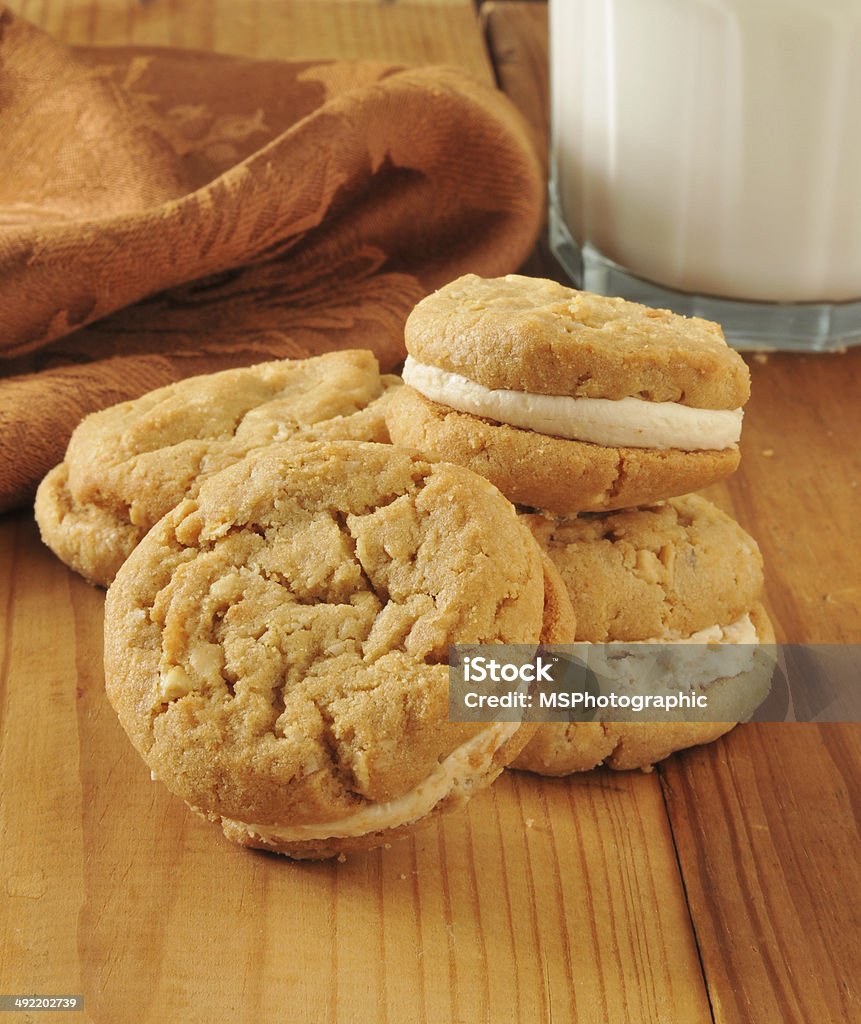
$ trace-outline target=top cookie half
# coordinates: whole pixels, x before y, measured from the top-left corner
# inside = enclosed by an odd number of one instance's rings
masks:
[[[620,299],[580,292],[552,281],[513,275],[491,280],[468,274],[420,301],[409,317],[405,331],[407,349],[415,360],[468,378],[486,388],[575,397],[611,399],[636,398],[652,402],[670,402],[699,409],[734,410],[744,405],[749,396],[749,375],[743,359],[727,345],[719,325],[699,318],[690,318]]]

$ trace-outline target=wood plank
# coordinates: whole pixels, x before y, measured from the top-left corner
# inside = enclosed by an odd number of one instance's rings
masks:
[[[520,816],[504,831],[517,843],[525,842],[529,858],[521,868],[515,861],[508,873],[514,879],[525,878],[536,894],[538,949],[542,952],[557,935],[561,955],[542,959],[548,978],[548,1020],[664,1021],[705,1022],[711,1020],[678,876],[669,830],[653,775],[599,771],[560,780],[542,779],[524,774],[515,775]],[[518,1020],[535,1019],[526,1011]],[[505,791],[494,791],[493,796],[502,799]],[[522,823],[527,825],[524,841]]]
[[[549,80],[547,54],[547,34],[548,28],[547,5],[543,3],[517,2],[498,2],[491,0],[481,7],[481,21],[487,40],[499,86],[512,100],[524,116],[532,131],[536,151],[546,171],[548,164],[549,138]]]
[[[72,584],[67,574],[58,573],[51,553],[34,549],[32,524],[19,517],[0,530],[0,668],[0,780],[0,876],[3,888],[0,903],[0,993],[81,993],[81,968],[74,924],[83,901],[83,843],[79,826],[82,798],[77,720],[79,695],[89,684],[94,671],[79,662],[75,619],[69,596]],[[98,660],[93,667],[101,688],[101,668]]]
[[[518,109],[530,127],[535,150],[546,173],[548,169],[550,140],[549,81],[547,54],[547,4],[526,1],[490,0],[481,7],[481,20],[499,85]],[[552,253],[547,236],[547,211],[545,203],[543,228],[535,249],[522,268],[523,274],[549,278],[567,283],[566,273]]]
[[[716,1021],[720,1024],[767,1021],[796,1024],[861,1021],[861,888],[857,869],[861,852],[861,731],[856,724],[769,724],[748,725],[734,731],[722,744],[709,745],[670,760],[660,769]]]
[[[764,554],[769,602],[776,615],[782,640],[795,643],[861,643],[861,493],[861,452],[857,440],[861,433],[861,347],[840,354],[828,355],[778,354],[748,358],[752,379],[752,398],[745,411],[741,469],[727,483],[738,519],[750,527]]]
[[[92,0],[13,0],[7,5],[67,44],[125,44],[174,46],[265,58],[298,59],[362,59],[411,64],[443,63],[463,68],[489,83],[494,79],[481,35],[476,29],[476,14],[470,0],[400,0],[379,4],[366,0],[292,0],[283,3],[260,0]]]

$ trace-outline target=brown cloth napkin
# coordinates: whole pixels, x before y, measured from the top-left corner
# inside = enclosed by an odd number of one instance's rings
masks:
[[[516,270],[536,240],[543,198],[540,169],[523,122],[502,95],[455,70],[436,67],[406,69],[369,63],[256,61],[206,53],[150,48],[65,48],[0,6],[0,510],[29,499],[41,476],[62,457],[70,432],[85,414],[186,376],[266,360],[352,347],[371,348],[387,370],[403,358],[402,321],[421,296],[467,271],[492,276]]]

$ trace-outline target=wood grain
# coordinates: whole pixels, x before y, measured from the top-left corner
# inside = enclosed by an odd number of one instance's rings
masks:
[[[861,1020],[861,889],[858,882],[859,834],[861,827],[861,731],[856,724],[754,724],[735,731],[724,743],[701,747],[684,758],[672,759],[660,768],[716,1022],[722,1023],[770,1021],[799,1024],[815,1021],[852,1022]]]
[[[83,901],[83,845],[80,827],[68,828],[69,822],[80,823],[82,800],[77,722],[77,694],[100,669],[97,658],[89,665],[78,660],[75,609],[70,599],[71,578],[58,574],[52,557],[32,545],[32,526],[5,523],[0,539],[0,608],[3,614],[0,641],[2,740],[0,747],[0,869],[3,887],[0,903],[1,969],[0,992],[9,993],[33,991],[81,993],[82,978],[74,919]],[[63,908],[73,927],[58,926],[58,909]]]
[[[492,81],[492,73],[480,33],[475,31],[475,12],[469,0],[400,0],[377,3],[372,0],[289,0],[283,3],[260,0],[43,0],[12,0],[8,6],[62,41],[71,44],[116,44],[158,45],[207,50],[263,58],[304,59],[362,59],[410,63],[443,63],[464,68],[486,81]]]
[[[781,630],[781,639],[795,643],[861,643],[861,527],[859,483],[861,479],[861,347],[839,354],[821,356],[782,354],[748,358],[752,379],[752,398],[745,412],[741,469],[727,484],[737,516],[752,526],[766,561],[767,593]]]
[[[524,115],[532,130],[536,151],[546,171],[548,166],[549,144],[549,80],[547,54],[547,5],[543,3],[514,2],[497,2],[491,0],[481,7],[481,23],[486,36],[499,86],[515,103]]]

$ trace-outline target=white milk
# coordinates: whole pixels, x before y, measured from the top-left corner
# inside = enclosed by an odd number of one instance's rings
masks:
[[[556,189],[571,236],[636,274],[670,288],[734,298],[789,302],[851,300],[861,298],[861,0],[551,0],[551,60]]]

